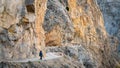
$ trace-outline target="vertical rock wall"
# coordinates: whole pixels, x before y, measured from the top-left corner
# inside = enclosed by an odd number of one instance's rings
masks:
[[[88,44],[86,45],[92,45],[90,44],[94,45],[97,45],[99,40],[99,43],[101,39],[103,39],[102,37],[106,38],[106,32],[104,26],[104,24],[101,12],[98,7],[96,1],[97,0],[86,0],[82,1],[78,0],[70,0],[68,2],[68,6],[69,10],[68,12],[70,15],[70,17],[73,23],[75,31],[74,38],[75,40],[74,41],[79,43],[81,41],[83,44],[84,42]]]
[[[105,25],[106,30],[109,34],[110,35],[118,38],[120,42],[120,1],[120,0],[97,0],[98,3],[102,12],[104,17]],[[119,52],[120,50],[120,43],[119,44]]]
[[[38,57],[38,54],[40,50],[44,50],[45,45],[44,42],[44,30],[42,29],[42,25],[44,18],[44,16],[46,8],[46,0],[35,0],[35,8],[34,5],[34,0],[0,0],[0,60],[4,60],[21,59],[30,58],[34,57]]]
[[[65,6],[67,2],[68,1],[67,0],[48,0],[47,7],[47,9],[44,22],[43,26],[45,31],[46,38],[45,43],[46,41],[46,45],[50,46],[54,46],[58,45],[56,46],[62,45],[62,43],[68,43],[72,41],[74,35],[74,31],[73,24],[69,17],[69,15],[67,11]],[[63,1],[67,1],[66,2],[65,2]],[[63,2],[60,2],[61,1]]]
[[[46,45],[61,45],[61,43],[85,43],[85,45],[97,45],[99,42],[100,40],[102,43],[102,39],[107,38],[107,35],[104,27],[104,23],[102,15],[99,8],[98,7],[96,0],[65,0],[48,0],[47,7],[46,15],[45,16],[45,20],[43,26],[45,31],[46,39]]]
[[[39,46],[41,46],[40,50],[41,49],[45,54],[45,41],[44,43],[45,39],[45,36],[44,31],[42,26],[44,21],[44,19],[46,8],[47,4],[46,6],[47,0],[42,0],[44,1],[40,0],[35,0],[35,12],[36,10],[35,15],[36,15],[35,26],[36,40],[36,45]],[[40,47],[38,47],[38,48],[39,48]]]
[[[66,43],[70,43],[81,44],[85,47],[87,53],[83,54],[82,52],[82,56],[90,56],[88,57],[82,57],[84,58],[79,57],[79,59],[84,61],[84,59],[86,59],[84,63],[87,64],[86,67],[87,68],[87,65],[90,65],[94,67],[92,68],[97,68],[110,67],[115,65],[112,63],[115,63],[113,59],[115,58],[111,57],[111,53],[112,51],[110,49],[108,37],[106,30],[104,26],[104,22],[102,14],[98,6],[97,1],[98,0],[48,0],[46,13],[44,22],[43,26],[45,31],[46,41],[46,45],[50,46],[54,46],[63,45],[63,47]]]

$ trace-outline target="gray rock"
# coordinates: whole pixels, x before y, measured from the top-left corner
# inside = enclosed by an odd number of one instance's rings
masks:
[[[36,32],[35,25],[36,25],[35,20],[35,13],[28,12],[27,9],[28,7],[25,6],[29,5],[33,5],[34,8],[33,2],[35,1],[33,0],[0,0],[0,61],[9,60],[22,59],[29,58],[38,57],[38,54],[40,50],[41,46],[37,44],[37,38],[35,32]],[[35,7],[34,9],[30,9],[30,10],[34,10],[35,12]],[[39,28],[40,32],[42,31]],[[44,46],[44,42],[43,45],[41,44],[43,46]],[[39,43],[40,41],[40,40],[38,41]],[[42,7],[46,7],[44,6],[43,6]],[[40,36],[42,35],[41,33]],[[42,8],[44,9],[46,8]],[[44,17],[43,15],[42,17]],[[40,27],[42,27],[41,25]],[[44,39],[43,37],[42,39]],[[43,14],[44,16],[44,13]],[[44,50],[44,47],[43,48]]]
[[[49,52],[54,52],[63,53],[66,57],[67,55],[67,59],[69,60],[73,60],[72,59],[76,60],[83,65],[83,68],[85,67],[86,68],[90,68],[88,67],[93,68],[98,68],[99,66],[97,57],[92,55],[91,50],[87,49],[87,47],[84,47],[80,45],[76,45],[72,46],[68,46],[54,47],[49,47],[46,49],[48,53]],[[92,59],[95,58],[97,59]]]
[[[105,26],[107,31],[111,36],[115,36],[116,37],[120,40],[120,0],[96,0],[98,1],[98,5],[100,6],[101,11],[102,11],[105,23]],[[119,42],[119,46],[120,47],[120,44]],[[119,47],[119,50],[120,50],[120,48]]]
[[[62,39],[61,43],[69,42],[73,39],[74,29],[70,18],[69,17],[68,13],[66,9],[65,5],[64,5],[58,0],[48,0],[46,13],[44,22],[43,27],[46,32],[46,35],[48,32],[48,35],[50,31],[55,30],[53,28],[56,26],[60,26],[61,29],[56,29],[56,31],[60,31],[62,33],[61,37]],[[51,43],[47,44],[47,45],[51,45],[49,44]],[[64,4],[64,1],[63,2]]]

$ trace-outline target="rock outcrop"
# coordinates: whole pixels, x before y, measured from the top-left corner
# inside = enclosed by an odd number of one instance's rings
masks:
[[[46,52],[51,52],[62,53],[66,55],[68,57],[69,57],[70,60],[73,59],[77,61],[82,64],[82,67],[89,68],[116,68],[116,66],[119,66],[119,63],[116,62],[120,59],[118,58],[117,57],[115,53],[111,51],[111,53],[108,51],[106,51],[96,48],[98,47],[90,46],[92,47],[88,46],[84,46],[79,44],[68,44],[65,46],[61,46],[51,47],[47,47]],[[106,48],[104,49],[106,50]]]
[[[104,26],[104,22],[103,17],[98,5],[97,4],[97,0],[48,0],[47,7],[47,9],[43,26],[45,31],[46,39],[46,45],[51,46],[70,45],[66,43],[81,44],[83,47],[84,45],[85,53],[89,53],[85,55],[89,55],[90,60],[92,60],[93,66],[92,64],[93,68],[98,68],[113,67],[115,66],[114,63],[116,64],[116,58],[115,60],[112,56],[112,51],[110,47],[111,44],[109,43],[110,41],[105,28]],[[79,59],[81,59],[82,60],[84,58],[79,57]],[[85,63],[88,64],[89,62],[89,61]],[[116,50],[116,49],[117,48],[113,49]],[[99,58],[99,62],[98,60]]]
[[[72,60],[74,61],[72,61],[67,58],[63,58],[61,59],[55,59],[51,61],[52,60],[42,61],[28,62],[27,63],[25,62],[20,63],[10,62],[4,62],[0,63],[0,68],[26,68],[24,67],[29,68],[85,68],[83,67],[82,66],[79,62]]]
[[[104,17],[105,25],[107,32],[112,36],[117,37],[120,41],[120,0],[96,0],[98,1],[98,5],[99,5]],[[120,47],[120,44],[119,42],[119,46]],[[119,47],[119,50],[120,50],[120,48]]]
[[[115,43],[116,43],[115,38],[109,39],[108,35],[104,26],[104,22],[102,14],[98,6],[97,1],[97,0],[45,0],[4,0],[6,1],[0,0],[0,60],[5,60],[22,59],[34,57],[38,57],[38,54],[41,49],[45,55],[45,45],[48,46],[59,46],[56,48],[48,49],[49,51],[56,52],[61,52],[70,57],[70,59],[74,59],[73,61],[69,63],[62,61],[65,60],[68,58],[65,58],[61,61],[60,62],[60,68],[61,66],[64,68],[64,66],[67,68],[74,67],[74,64],[71,64],[72,62],[76,61],[77,61],[76,65],[79,62],[81,66],[78,65],[77,67],[88,68],[113,68],[115,67],[117,63],[117,59],[114,52],[116,51],[116,47],[114,47]],[[49,64],[43,63],[44,66],[53,63],[56,63],[59,65],[59,60],[54,62],[50,62]],[[34,65],[34,61],[33,64],[26,63],[27,67],[31,65],[35,66]],[[2,67],[7,65],[5,63],[1,63]],[[112,48],[110,46],[112,41],[114,42]],[[13,65],[10,61],[10,66]],[[20,64],[20,66],[25,66],[22,64]],[[102,4],[103,0],[102,0],[100,4]],[[66,64],[67,64],[68,65],[64,65],[62,63]],[[55,66],[52,64],[52,68],[53,67]],[[107,1],[111,1],[113,0],[109,0]],[[118,16],[117,19],[119,21]],[[75,47],[71,46],[75,45]],[[41,66],[35,65],[39,67]],[[68,47],[65,46],[67,45]]]
[[[0,60],[4,60],[21,59],[30,58],[34,57],[38,57],[38,55],[39,51],[44,49],[45,48],[44,39],[45,39],[44,35],[44,31],[42,27],[43,19],[44,21],[44,16],[46,8],[46,5],[47,1],[45,0],[35,0],[35,8],[34,5],[34,0],[0,0]]]
[[[62,45],[62,43],[64,43],[72,41],[74,34],[74,29],[73,24],[70,18],[67,9],[66,11],[66,6],[65,6],[68,1],[62,0],[48,0],[46,13],[44,22],[43,27],[45,31],[46,38],[45,43],[46,41],[46,45],[50,46],[54,46],[58,45],[56,46]]]
[[[61,43],[71,43],[69,42],[76,43],[87,43],[84,45],[93,45],[93,42],[95,46],[96,45],[98,44],[99,40],[106,38],[107,38],[103,20],[102,15],[99,9],[95,0],[86,0],[82,1],[76,0],[70,0],[64,1],[66,0],[48,0],[47,7],[47,9],[45,17],[45,21],[43,26],[46,32],[45,31],[46,39],[46,45],[61,45]],[[105,38],[102,38],[103,37]]]

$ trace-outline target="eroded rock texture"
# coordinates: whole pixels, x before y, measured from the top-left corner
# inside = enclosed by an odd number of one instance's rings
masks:
[[[97,0],[99,5],[104,17],[105,25],[107,32],[111,35],[117,37],[120,41],[120,0]],[[120,49],[120,42],[119,44],[119,51]]]
[[[38,55],[39,51],[44,49],[45,44],[44,43],[44,32],[42,28],[42,24],[44,19],[44,16],[46,8],[46,0],[35,0],[35,8],[34,5],[34,0],[0,0],[0,60],[4,59],[8,60],[9,59],[21,59],[25,58],[38,57]],[[36,15],[36,20],[35,18]]]
[[[110,67],[114,67],[114,62],[115,64],[116,59],[113,59],[111,52],[112,52],[110,46],[107,33],[104,26],[104,22],[103,19],[102,14],[97,4],[97,1],[95,0],[48,0],[47,7],[47,9],[45,17],[44,25],[43,26],[45,31],[46,39],[46,45],[51,46],[66,45],[70,45],[66,43],[81,44],[86,48],[84,48],[85,50],[81,53],[84,53],[85,56],[90,56],[86,58],[89,58],[90,62],[87,59],[88,62],[85,62],[86,67],[91,61],[92,65],[91,63],[90,65],[94,66],[91,68],[99,68]],[[84,58],[79,57],[80,60],[86,59]],[[113,49],[116,50],[116,49],[117,48]],[[99,58],[99,62],[98,60]],[[89,68],[88,66],[87,68]]]
[[[97,44],[102,37],[106,38],[106,34],[105,30],[102,16],[100,11],[97,5],[95,0],[83,0],[85,1],[79,0],[48,0],[46,16],[45,17],[45,21],[43,26],[46,32],[46,45],[61,45],[61,43],[70,43],[68,42],[77,43],[86,43],[86,45]]]
[[[116,47],[110,48],[110,41],[108,37],[107,33],[105,29],[102,14],[97,4],[96,0],[47,0],[36,0],[0,0],[0,60],[3,59],[7,59],[5,60],[12,59],[21,59],[26,58],[37,57],[40,50],[45,50],[45,43],[47,46],[61,46],[54,49],[50,49],[50,51],[53,50],[57,50],[59,53],[59,50],[66,54],[68,56],[72,57],[72,59],[76,60],[86,68],[114,68],[116,64],[116,60],[118,60],[113,57],[114,54],[112,50],[116,51]],[[61,45],[65,46],[67,45],[71,47],[61,47],[62,46]],[[75,47],[72,47],[72,45],[75,45]],[[113,0],[109,0],[107,1],[111,1]],[[78,47],[76,46],[77,43]],[[46,10],[46,15],[45,13]]]
[[[61,43],[69,42],[73,40],[74,30],[73,24],[70,18],[67,10],[66,9],[66,3],[69,3],[66,1],[65,3],[65,0],[64,0],[61,2],[60,2],[61,0],[48,0],[47,7],[47,9],[45,17],[45,21],[43,26],[46,32],[46,45],[52,46],[57,45],[61,45]]]

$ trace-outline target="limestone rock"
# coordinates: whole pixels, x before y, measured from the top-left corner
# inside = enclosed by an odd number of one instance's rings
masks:
[[[47,11],[45,16],[45,20],[43,25],[46,35],[46,45],[61,45],[61,43],[64,47],[68,43],[82,44],[85,48],[84,47],[85,50],[81,52],[81,55],[87,59],[88,60],[85,60],[90,62],[85,62],[87,68],[89,65],[89,63],[92,63],[93,68],[99,68],[115,66],[114,63],[116,63],[116,58],[114,61],[114,58],[112,56],[112,51],[110,47],[109,38],[105,28],[104,25],[103,15],[102,14],[97,3],[97,0],[48,0],[47,7]],[[72,50],[73,52],[77,50],[71,49],[69,50],[71,55],[76,55],[76,53],[73,54],[71,51]],[[61,40],[61,42],[60,44],[58,40]],[[59,26],[59,29],[55,27],[58,26]],[[57,39],[55,41],[54,39],[57,37]],[[93,61],[89,61],[90,58]],[[66,20],[66,21],[64,20],[65,18]],[[88,56],[90,57],[85,57]],[[67,24],[66,22],[67,20]],[[57,32],[57,36],[56,35]],[[98,60],[99,58],[99,62]],[[60,33],[62,34],[59,34]],[[55,36],[52,36],[53,35]],[[86,53],[87,52],[89,53]],[[85,54],[82,54],[83,53]],[[90,65],[91,67],[91,64]]]
[[[0,68],[25,68],[23,67],[32,68],[85,68],[81,66],[83,65],[76,61],[71,61],[65,58],[59,58],[61,59],[50,60],[44,61],[40,62],[42,61],[36,62],[29,62],[25,63],[27,62],[22,63],[8,62],[0,62]]]
[[[97,1],[98,0],[48,0],[48,3],[47,0],[0,0],[0,61],[3,60],[25,59],[26,58],[38,57],[38,54],[40,50],[42,50],[45,56],[45,44],[48,46],[57,46],[58,48],[54,47],[54,49],[49,49],[49,51],[56,52],[60,52],[64,53],[67,58],[64,57],[64,59],[53,62],[52,66],[53,68],[60,64],[59,68],[60,67],[67,68],[73,67],[71,68],[77,67],[76,65],[72,64],[71,63],[72,62],[77,61],[78,67],[85,66],[81,68],[114,68],[117,63],[116,53],[114,53],[116,50],[116,46],[111,48],[110,44],[111,45],[115,45],[116,41],[114,39],[116,38],[109,38],[104,26],[104,22],[103,17],[105,17],[105,15],[103,16],[98,6]],[[117,16],[117,13],[120,14],[119,13],[116,8],[112,11],[111,8],[106,8],[105,12],[111,15],[111,13],[117,12],[112,16],[116,19],[114,20],[119,22],[119,15]],[[102,3],[110,1],[110,5],[115,5],[111,3],[113,0],[99,0],[100,7]],[[116,28],[110,30],[114,32],[111,34],[115,34],[118,30],[118,28],[114,27]],[[71,62],[70,63],[66,62],[64,63],[66,64],[61,64],[67,59],[71,60]],[[44,65],[48,65],[52,63],[52,62],[48,64],[43,64],[42,67],[48,67]],[[113,17],[111,17],[107,19],[105,18],[107,21]],[[108,33],[111,26],[109,26],[110,28],[106,29],[108,30]],[[53,64],[57,62],[56,66]],[[114,26],[119,26],[114,24],[113,24]],[[113,41],[113,44],[109,43]],[[80,44],[77,47],[76,44]],[[117,2],[120,0],[115,0]],[[71,46],[71,45],[75,45],[76,46]],[[79,62],[80,64],[81,66],[79,66]],[[65,46],[68,45],[68,47]],[[104,14],[104,9],[103,12]],[[109,12],[107,11],[110,10]]]
[[[59,1],[61,0],[48,0],[46,13],[44,22],[43,27],[45,31],[46,35],[46,45],[55,45],[53,46],[57,45],[61,45],[61,43],[69,42],[72,41],[74,34],[74,30],[72,22],[69,17],[69,15],[66,9],[65,9],[66,7]]]
[[[55,52],[62,53],[69,57],[68,59],[70,60],[74,59],[75,60],[80,62],[78,63],[81,63],[83,67],[88,68],[99,68],[99,63],[98,62],[100,61],[100,57],[101,56],[97,55],[96,56],[91,54],[91,50],[90,49],[86,49],[89,47],[85,47],[81,45],[77,44],[78,45],[74,44],[76,45],[69,44],[68,46],[64,46],[54,47],[47,47],[46,51],[47,49],[47,52]],[[97,59],[99,56],[99,60]]]
[[[101,11],[102,11],[105,23],[105,27],[107,31],[109,34],[109,35],[114,36],[118,38],[120,41],[120,0],[97,0],[98,4],[100,7]],[[120,42],[119,44],[119,51],[120,49]]]
[[[44,15],[46,10],[46,5],[47,1],[45,0],[44,1],[40,0],[39,1],[41,2],[37,2],[38,0],[35,1],[35,8],[34,5],[34,0],[0,0],[0,60],[5,60],[22,59],[36,57],[38,57],[38,54],[40,50],[43,50],[43,52],[45,51],[44,48],[45,47],[44,40],[45,39],[44,34],[44,30],[42,28],[42,24],[44,19]],[[40,3],[43,6],[39,6]],[[41,10],[38,10],[39,9]]]
[[[86,43],[85,45],[95,45],[103,38],[101,37],[107,38],[103,20],[102,15],[99,8],[98,8],[97,4],[95,0],[86,0],[82,1],[76,0],[59,0],[48,0],[47,7],[47,9],[43,26],[45,31],[46,37],[46,45],[61,45],[60,42],[63,43]],[[55,28],[59,26],[59,30],[58,28]],[[57,36],[54,34],[58,34]],[[54,39],[55,37],[56,39],[56,40]],[[54,36],[51,36],[52,35]]]

